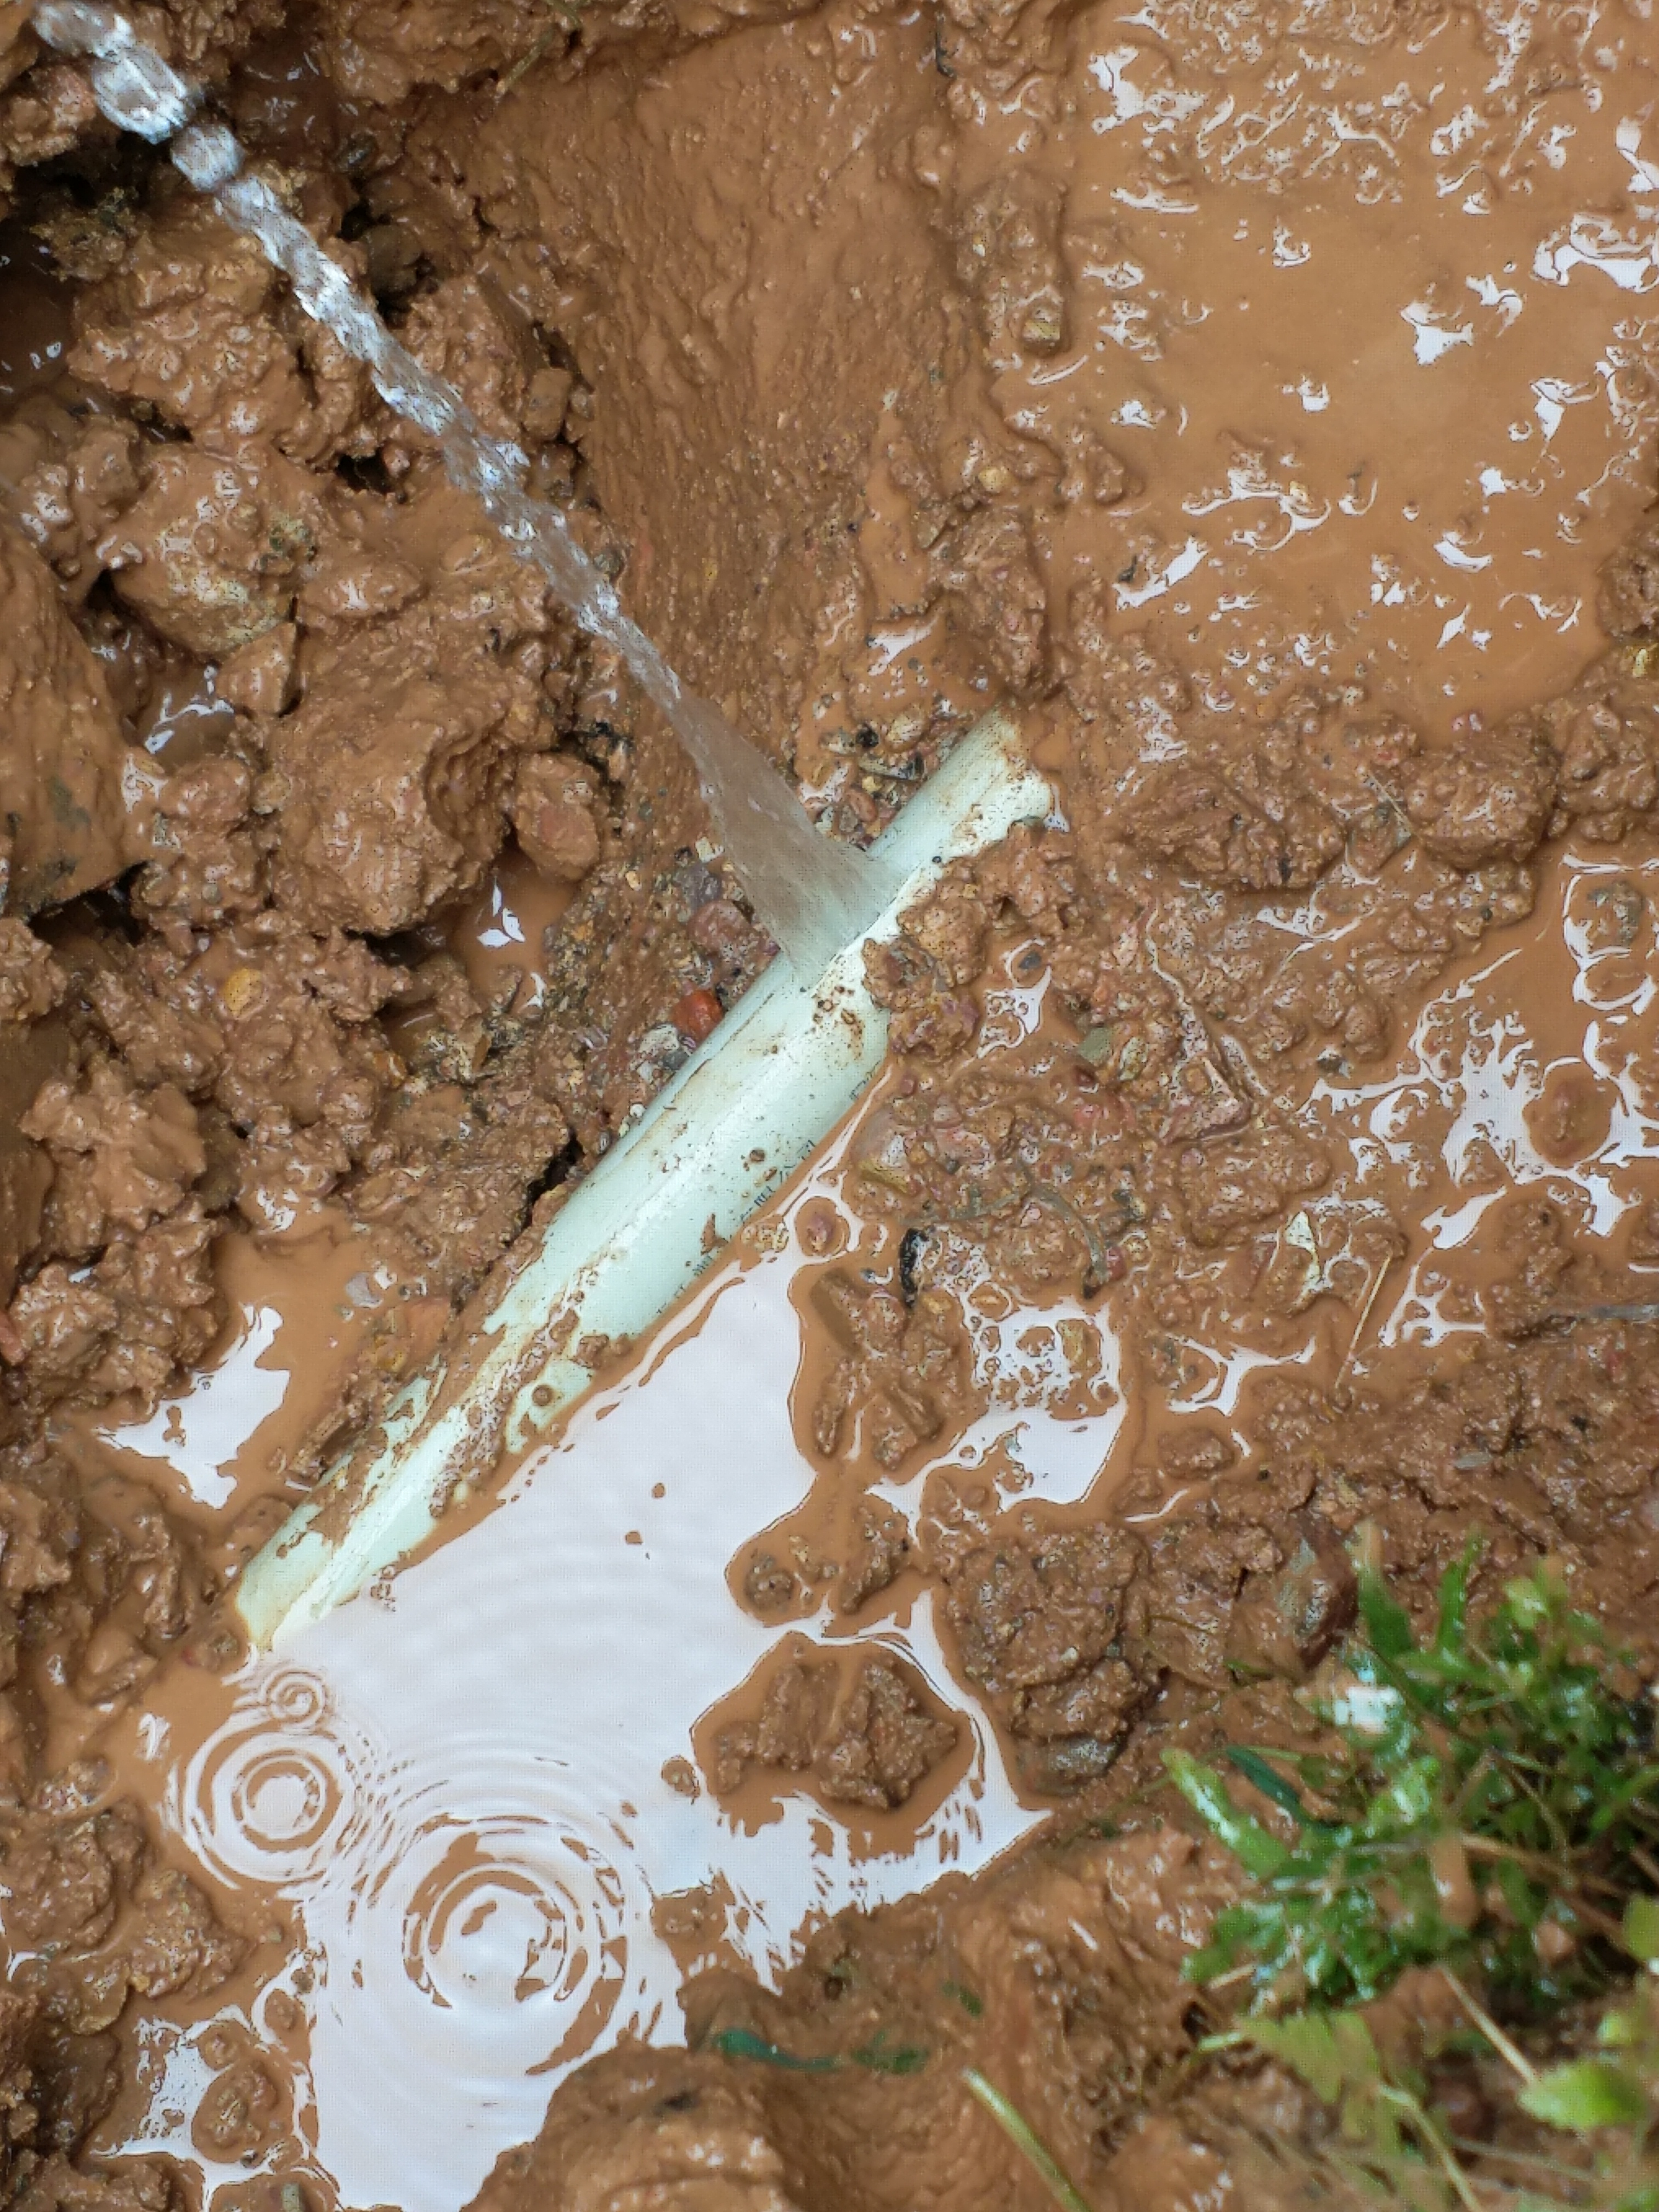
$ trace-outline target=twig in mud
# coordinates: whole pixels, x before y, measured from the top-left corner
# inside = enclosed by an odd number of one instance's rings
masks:
[[[1437,2125],[1414,2094],[1386,2083],[1377,2092],[1379,2101],[1391,2106],[1403,2114],[1442,2170],[1455,2195],[1468,2212],[1485,2212],[1483,2203],[1473,2182],[1469,2179]]]
[[[1272,1103],[1273,1096],[1266,1082],[1255,1068],[1243,1044],[1225,1031],[1218,1033],[1215,1040],[1216,1052],[1230,1073],[1261,1103]]]
[[[1453,2148],[1475,2158],[1518,2166],[1559,2178],[1582,2186],[1588,2178],[1584,2168],[1570,2166],[1534,2153],[1515,2150],[1462,2136],[1452,2135],[1448,2139]]]
[[[1529,2083],[1537,2080],[1537,2072],[1510,2039],[1472,1996],[1457,1975],[1443,1963],[1439,1972],[1452,1991],[1459,2005],[1476,2029],[1522,2081]]]
[[[1544,1315],[1539,1325],[1540,1328],[1570,1328],[1583,1322],[1596,1321],[1626,1322],[1638,1324],[1659,1323],[1659,1302],[1597,1305],[1571,1311],[1553,1310]]]
[[[1406,841],[1409,841],[1414,833],[1410,819],[1400,800],[1374,775],[1368,771],[1362,775],[1362,781],[1374,793],[1389,812],[1394,816],[1404,832]]]
[[[1369,1322],[1383,1283],[1393,1267],[1397,1255],[1391,1254],[1382,1261],[1374,1277],[1333,1384],[1333,1389],[1340,1384],[1352,1363]]]
[[[497,101],[504,98],[548,52],[561,29],[574,33],[580,24],[580,9],[574,0],[545,0],[553,19],[500,83],[496,94]]]
[[[1091,2208],[1052,2152],[1015,2106],[978,2069],[966,2068],[961,2077],[972,2096],[987,2111],[1044,2182],[1055,2201],[1067,2212],[1091,2212]]]

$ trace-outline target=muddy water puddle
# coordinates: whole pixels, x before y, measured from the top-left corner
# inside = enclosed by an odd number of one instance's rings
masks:
[[[365,1600],[348,1607],[226,1687],[179,1674],[124,1733],[125,1771],[161,1802],[170,1832],[242,1920],[248,1907],[292,1917],[298,1948],[247,2008],[264,2040],[292,2053],[301,2126],[343,2201],[438,2208],[466,2201],[501,2148],[533,2131],[557,2075],[627,2030],[645,2034],[678,2021],[676,1952],[651,1926],[653,1902],[720,1882],[729,1891],[724,1939],[763,1972],[777,1967],[800,1921],[853,1899],[897,1897],[927,1871],[980,1866],[1030,1826],[981,1738],[960,1782],[927,1817],[849,1832],[799,1798],[732,1822],[685,1767],[694,1723],[763,1657],[776,1634],[737,1609],[726,1586],[726,1562],[755,1529],[799,1503],[812,1479],[792,1436],[786,1386],[799,1351],[785,1250],[721,1273],[646,1369],[587,1401],[562,1442],[516,1474],[493,1514]],[[151,2108],[127,2145],[180,2148],[204,2083],[200,2029],[159,2028],[149,2057]],[[889,1634],[948,1703],[956,1698],[924,1606]]]
[[[395,1313],[404,1319],[422,1285],[400,1279],[367,1248],[370,1242],[336,1210],[320,1212],[311,1233],[295,1243],[228,1237],[218,1249],[216,1270],[229,1313],[218,1341],[203,1366],[143,1419],[125,1421],[79,1413],[58,1424],[57,1441],[88,1469],[134,1475],[155,1486],[171,1508],[214,1537],[220,1536],[262,1499],[297,1499],[289,1472],[368,1345]]]
[[[852,1618],[816,1589],[775,1616],[744,1601],[739,1566],[763,1540],[801,1559],[833,1558],[848,1498],[871,1492],[914,1528],[930,1478],[952,1469],[1063,1511],[1100,1498],[1183,1427],[1223,1425],[1248,1451],[1251,1394],[1261,1375],[1296,1369],[1327,1382],[1398,1346],[1432,1359],[1486,1325],[1480,1298],[1504,1263],[1486,1231],[1518,1192],[1549,1196],[1590,1236],[1621,1250],[1632,1208],[1659,1195],[1659,851],[1570,848],[1541,871],[1535,911],[1455,963],[1382,1064],[1318,1071],[1297,1115],[1332,1148],[1331,1177],[1271,1231],[1198,1263],[1208,1290],[1187,1334],[1153,1322],[1133,1272],[1093,1298],[1027,1310],[965,1268],[952,1285],[972,1346],[967,1409],[890,1471],[872,1465],[857,1422],[827,1461],[811,1447],[811,1406],[830,1354],[810,1316],[813,1282],[833,1265],[890,1283],[902,1262],[895,1224],[861,1218],[848,1158],[882,1088],[647,1347],[425,1557],[227,1680],[186,1665],[158,1678],[107,1747],[121,1784],[161,1806],[171,1850],[210,1886],[233,1923],[263,1942],[208,2018],[172,2002],[147,2024],[137,2094],[104,2125],[103,2148],[169,2151],[222,2191],[266,2174],[308,2181],[325,2198],[434,2212],[467,2201],[500,2151],[532,2133],[559,2076],[623,2035],[674,2036],[681,1971],[699,1960],[742,1960],[770,1977],[811,1919],[986,1864],[1041,1819],[1012,1784],[995,1734],[951,1668],[927,1585],[912,1568]],[[708,1725],[793,1639],[878,1650],[909,1669],[957,1729],[957,1749],[897,1811],[869,1813],[765,1774],[723,1805],[696,1765]],[[244,1331],[220,1367],[143,1428],[112,1439],[209,1507],[283,1411],[265,1399],[315,1356],[294,1305],[275,1329],[249,1299]],[[988,990],[982,1051],[1024,1067],[1076,1047],[1016,945]],[[1287,922],[1316,945],[1341,902],[1323,892]]]

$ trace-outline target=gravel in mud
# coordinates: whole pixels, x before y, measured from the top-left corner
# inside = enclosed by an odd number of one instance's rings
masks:
[[[803,1348],[791,1406],[812,1495],[731,1561],[732,1602],[780,1632],[769,1660],[701,1723],[681,1780],[744,1807],[793,1794],[847,1824],[936,1804],[981,1717],[1042,1833],[1000,1866],[808,1929],[775,1988],[694,1942],[683,2050],[625,2040],[562,2081],[538,2137],[501,2158],[479,2207],[977,2209],[1049,2201],[962,2078],[992,2075],[1096,2205],[1301,2204],[1306,2176],[1276,2152],[1323,2124],[1287,2074],[1191,2066],[1212,2020],[1180,1972],[1237,1879],[1158,1792],[1162,1753],[1306,1729],[1293,1695],[1353,1622],[1355,1550],[1370,1546],[1414,1606],[1477,1534],[1483,1589],[1547,1556],[1651,1675],[1659,1582],[1659,597],[1653,21],[1641,0],[1538,12],[1431,0],[1169,0],[1148,8],[592,5],[180,4],[137,20],[212,90],[287,204],[502,437],[676,666],[770,753],[831,834],[867,841],[996,698],[1024,714],[1057,809],[945,879],[867,966],[890,1044],[793,1285]],[[211,1898],[100,1758],[100,1737],[172,1668],[220,1672],[236,1657],[218,1608],[240,1565],[426,1359],[773,956],[670,736],[259,258],[150,152],[120,143],[16,5],[0,19],[0,2193],[33,2212],[173,2212],[197,2185],[166,2157],[110,2157],[99,2126],[140,2094],[149,2024],[213,2016],[287,1940]],[[313,1333],[299,1410],[206,1510],[117,1468],[97,1438],[155,1416],[268,1293]],[[292,2082],[240,2027],[191,2126],[228,2212],[291,2212],[327,2187],[297,2142]],[[1101,1434],[1094,1486],[1056,1503],[1020,1464],[1017,1415],[1036,1405]],[[957,1703],[872,1632],[928,1603]]]

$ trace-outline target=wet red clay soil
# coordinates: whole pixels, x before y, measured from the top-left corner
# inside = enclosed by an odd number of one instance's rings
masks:
[[[1658,350],[1659,33],[1638,0],[1538,11],[1428,0],[742,9],[694,5],[175,5],[142,20],[216,94],[289,204],[531,471],[668,656],[770,754],[831,835],[867,839],[988,704],[1012,701],[1055,789],[1055,814],[947,877],[869,968],[890,1053],[828,1164],[746,1232],[799,1364],[771,1376],[805,1478],[712,1565],[720,1678],[660,1761],[668,1796],[833,1862],[902,1853],[993,1780],[1020,1847],[973,1878],[918,1861],[915,1895],[774,1930],[767,1987],[730,1883],[569,1892],[561,2014],[547,2125],[483,2184],[489,2209],[1041,2207],[1044,2189],[961,2086],[965,2064],[999,2081],[1098,2206],[1303,2203],[1301,2171],[1263,2150],[1310,2124],[1281,2076],[1212,2079],[1189,2062],[1209,2024],[1178,1973],[1233,1878],[1155,1796],[1162,1750],[1295,1722],[1291,1695],[1352,1618],[1354,1546],[1376,1548],[1410,1598],[1480,1533],[1486,1585],[1547,1553],[1649,1668],[1659,1553]],[[394,2150],[367,2195],[328,2170],[304,1894],[191,1861],[143,1729],[166,1712],[177,1776],[246,1684],[222,1608],[241,1566],[732,1006],[772,955],[669,736],[263,262],[149,152],[119,143],[14,8],[0,46],[0,2188],[31,2209],[427,2201]],[[626,2036],[607,1967],[647,1924],[684,1968],[684,2021]],[[708,2041],[726,2028],[829,2067],[744,2067]],[[505,1577],[480,1650],[545,1595]],[[476,1890],[465,1836],[424,1918]],[[507,2136],[459,2158],[457,2206]]]

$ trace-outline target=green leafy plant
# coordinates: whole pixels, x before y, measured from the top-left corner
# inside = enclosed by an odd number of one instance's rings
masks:
[[[1275,1811],[1261,1817],[1237,1801],[1223,1768],[1173,1752],[1165,1761],[1175,1787],[1252,1879],[1186,1971],[1238,2009],[1200,2054],[1244,2049],[1272,2057],[1308,2087],[1329,2117],[1325,2133],[1271,2148],[1300,2162],[1333,2205],[1369,2201],[1398,2212],[1659,2212],[1659,1759],[1651,1699],[1548,1565],[1510,1583],[1479,1621],[1470,1616],[1473,1551],[1442,1579],[1433,1632],[1423,1638],[1376,1575],[1360,1577],[1358,1630],[1303,1696],[1326,1736],[1318,1753],[1231,1745],[1225,1767]],[[1509,2069],[1515,2113],[1559,2136],[1465,2142],[1434,2101],[1436,2057],[1475,2047]],[[854,2067],[901,2078],[922,2070],[930,2054],[883,2028],[844,2054],[796,2055],[744,2027],[711,2035],[707,2048],[793,2074],[818,2075]],[[1460,2034],[1436,2051],[1401,2050],[1398,2023],[1385,2038],[1365,2009],[1413,1967],[1442,1976],[1463,2015]],[[978,2067],[959,2078],[1065,2212],[1088,2212],[1088,2202],[1022,2112]],[[1523,2045],[1571,2003],[1577,2055],[1551,2067],[1534,2065]],[[941,1991],[976,2021],[986,2007],[966,1985],[946,1980]]]
[[[1189,1963],[1195,1980],[1246,1979],[1255,2002],[1278,2009],[1314,1999],[1340,2004],[1376,1997],[1410,1966],[1446,1962],[1468,1969],[1501,2006],[1543,2012],[1605,1983],[1629,1897],[1659,1887],[1659,1779],[1651,1701],[1614,1686],[1622,1663],[1592,1618],[1571,1607],[1560,1577],[1547,1566],[1513,1583],[1479,1626],[1468,1616],[1472,1553],[1443,1577],[1435,1631],[1423,1642],[1377,1576],[1361,1576],[1359,1634],[1304,1698],[1332,1736],[1332,1748],[1315,1754],[1234,1747],[1228,1762],[1287,1817],[1288,1835],[1240,1808],[1218,1769],[1176,1752],[1165,1758],[1171,1779],[1207,1827],[1255,1879],[1251,1893],[1218,1917],[1210,1944]]]
[[[1594,2051],[1522,2081],[1516,2101],[1534,2118],[1585,2140],[1593,2154],[1593,2202],[1614,2212],[1659,2212],[1659,1900],[1646,1896],[1633,1899],[1626,1911],[1623,1933],[1626,1948],[1648,1970],[1627,2000],[1607,2006],[1599,2022]]]
[[[1570,2165],[1545,2154],[1461,2141],[1430,2107],[1425,2084],[1410,2069],[1386,2063],[1361,2012],[1354,2008],[1251,2017],[1210,2041],[1210,2050],[1249,2046],[1278,2060],[1331,2109],[1336,2124],[1331,2142],[1308,2154],[1308,2160],[1361,2197],[1419,2212],[1659,2212],[1659,1905],[1646,1898],[1634,1899],[1624,1919],[1626,1946],[1650,1971],[1601,2012],[1590,2051],[1540,2072],[1472,2000],[1465,1999],[1490,2045],[1513,2070],[1516,2104],[1531,2118],[1580,2140],[1581,2155]]]
[[[1265,2015],[1209,2040],[1207,2050],[1248,2046],[1273,2057],[1300,2079],[1334,2112],[1337,2124],[1333,2143],[1322,2147],[1310,2162],[1327,2168],[1358,2195],[1424,2212],[1460,2206],[1467,2212],[1485,2212],[1447,2132],[1427,2108],[1421,2081],[1386,2067],[1368,2025],[1358,2012],[1309,2009],[1279,2019]]]
[[[1206,1826],[1254,1878],[1248,1896],[1218,1917],[1209,1944],[1188,1962],[1192,1979],[1241,1992],[1246,2009],[1203,2048],[1260,2050],[1300,2078],[1334,2117],[1331,2139],[1308,2156],[1360,2196],[1416,2212],[1659,2212],[1659,1782],[1651,1701],[1622,1685],[1628,1668],[1547,1566],[1511,1584],[1478,1625],[1468,1611],[1473,1552],[1443,1578],[1434,1633],[1424,1641],[1376,1575],[1360,1578],[1360,1628],[1304,1698],[1332,1741],[1317,1755],[1232,1746],[1227,1764],[1285,1817],[1277,1827],[1239,1806],[1217,1766],[1169,1753],[1170,1777]],[[1439,1970],[1477,2041],[1510,2069],[1516,2106],[1534,2120],[1581,2139],[1562,2159],[1457,2141],[1413,2068],[1382,2054],[1363,2008],[1414,1966]],[[1620,1984],[1631,1993],[1606,2002],[1594,2050],[1540,2073],[1486,2006],[1524,2027]]]

